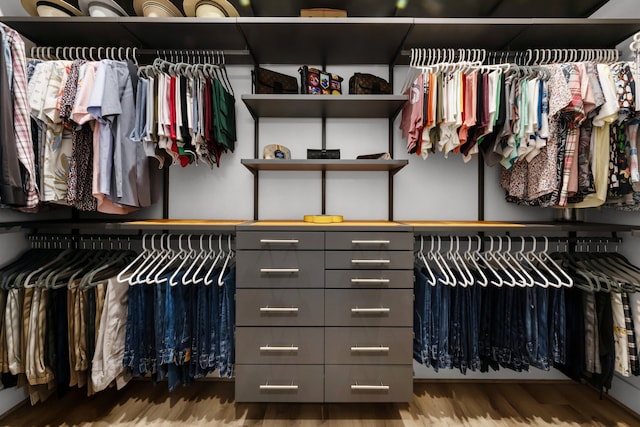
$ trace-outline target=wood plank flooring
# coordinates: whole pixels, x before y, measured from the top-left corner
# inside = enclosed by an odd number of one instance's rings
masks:
[[[595,391],[575,383],[536,383],[416,382],[414,386],[414,400],[408,404],[246,404],[233,402],[234,384],[228,381],[205,381],[168,393],[165,383],[154,385],[144,380],[130,384],[121,391],[109,390],[89,398],[83,395],[84,391],[76,390],[61,399],[54,397],[33,407],[25,404],[0,420],[0,426],[167,426],[300,426],[355,427],[440,426],[640,426],[640,418],[607,399],[600,400]]]

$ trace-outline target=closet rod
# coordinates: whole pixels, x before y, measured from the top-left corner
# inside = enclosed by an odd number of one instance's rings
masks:
[[[489,51],[485,49],[449,48],[417,47],[406,50],[402,50],[400,55],[412,58],[410,65],[420,66],[420,63],[413,63],[417,56],[418,61],[427,61],[436,63],[461,61],[478,62],[488,64],[509,62],[521,65],[532,65],[541,63],[576,62],[589,61],[612,62],[620,60],[621,52],[616,49],[530,49],[519,51]]]
[[[188,58],[204,59],[211,58],[222,59],[223,63],[225,57],[233,57],[250,56],[250,50],[228,50],[206,49],[141,49],[133,47],[90,47],[70,46],[62,47],[40,46],[33,46],[30,51],[30,57],[46,60],[62,59],[67,60],[81,59],[88,60],[99,60],[103,59],[122,60],[131,60],[135,62],[140,58],[150,56],[167,58],[174,57],[178,60]]]

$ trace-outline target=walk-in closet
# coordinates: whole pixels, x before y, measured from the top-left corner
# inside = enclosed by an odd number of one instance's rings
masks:
[[[637,150],[640,118],[640,11],[633,0],[444,1],[94,0],[10,0],[0,4],[0,274],[0,425],[193,425],[299,425],[428,426],[433,425],[640,426],[640,173]]]

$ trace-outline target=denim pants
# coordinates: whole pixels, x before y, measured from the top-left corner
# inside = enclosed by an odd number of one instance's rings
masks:
[[[209,320],[208,341],[209,345],[208,350],[205,354],[208,354],[207,365],[206,367],[211,371],[218,369],[220,361],[220,325],[221,309],[221,289],[216,282],[208,286],[209,295],[208,306],[208,316]],[[213,275],[216,279],[220,273],[221,269],[215,269]],[[204,356],[200,359],[204,361]]]
[[[428,282],[428,277],[418,268],[414,268],[414,322],[413,326],[414,330],[413,354],[416,361],[426,366],[431,366],[429,355],[430,343],[430,313],[431,309],[430,292],[431,287]]]
[[[235,284],[236,272],[235,267],[232,267],[223,279],[221,306],[220,310],[221,314],[220,321],[220,361],[219,368],[220,376],[229,377],[233,377],[233,366],[235,362],[235,349],[234,342],[235,320]]]

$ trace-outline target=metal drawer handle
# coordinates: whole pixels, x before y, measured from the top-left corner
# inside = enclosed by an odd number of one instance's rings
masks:
[[[282,346],[272,346],[266,345],[268,346],[261,346],[259,347],[260,351],[269,352],[296,352],[300,349],[299,348],[298,346],[290,346],[286,347]]]
[[[300,240],[296,239],[262,239],[261,238],[260,243],[265,244],[298,244]]]
[[[389,264],[391,261],[388,259],[352,259],[351,262],[353,264]]]
[[[300,269],[298,268],[261,268],[260,271],[262,273],[296,273],[300,271]]]
[[[351,281],[353,283],[390,283],[390,279],[380,278],[381,279],[373,278],[352,278]]]
[[[351,390],[369,390],[382,391],[386,391],[390,390],[390,386],[386,385],[366,385],[352,384],[351,386]]]
[[[260,390],[298,390],[299,386],[294,384],[290,385],[279,385],[261,384],[259,387]]]
[[[381,307],[379,308],[359,308],[355,307],[357,308],[351,308],[351,312],[354,313],[358,313],[379,314],[383,314],[388,313],[390,312],[390,308]]]
[[[390,240],[352,240],[352,244],[363,244],[382,245],[386,245],[390,244]]]
[[[265,313],[298,313],[299,309],[298,307],[260,307],[260,312]]]
[[[390,351],[390,347],[386,346],[370,347],[364,347],[355,346],[351,347],[351,352],[388,352]]]

